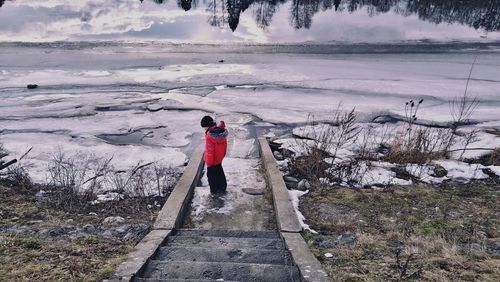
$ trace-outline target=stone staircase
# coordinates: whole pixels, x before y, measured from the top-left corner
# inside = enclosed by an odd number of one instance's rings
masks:
[[[280,238],[279,233],[270,231],[200,230],[179,229],[173,236],[169,236],[166,241],[148,261],[140,276],[136,277],[132,281],[256,281],[301,281],[299,270],[294,264],[290,254],[286,248],[284,241]]]

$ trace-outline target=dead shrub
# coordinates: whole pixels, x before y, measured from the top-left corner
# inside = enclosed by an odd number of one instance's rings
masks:
[[[311,178],[311,176],[317,178],[326,177],[326,171],[330,166],[323,160],[330,156],[325,152],[315,148],[313,148],[308,155],[302,156],[294,157],[290,159],[290,174],[295,175],[302,178]]]
[[[171,168],[160,162],[152,162],[144,163],[141,161],[133,168],[125,171],[121,170],[117,171],[111,163],[113,158],[101,158],[91,154],[87,154],[79,153],[73,156],[67,156],[60,151],[53,158],[48,165],[49,177],[47,187],[56,206],[68,210],[78,207],[84,207],[95,202],[98,194],[104,194],[112,192],[116,194],[115,200],[129,197],[140,198],[155,196],[163,197],[167,195],[169,189],[173,186],[180,174],[179,170]]]
[[[423,164],[429,161],[445,157],[448,147],[448,141],[452,133],[449,129],[443,128],[435,128],[417,127],[413,126],[412,130],[406,130],[406,134],[398,135],[391,141],[389,153],[387,155],[384,160],[389,162],[401,164],[415,163],[416,164]]]
[[[355,143],[361,130],[356,122],[355,108],[348,112],[343,112],[339,106],[331,120],[327,123],[319,126],[312,115],[310,115],[301,135],[305,138],[297,140],[305,154],[302,156],[292,156],[290,163],[290,172],[295,175],[302,176],[306,178],[320,179],[328,176],[327,172],[336,170],[337,163],[335,162],[338,156],[339,151],[347,146]],[[332,159],[330,163],[325,162],[326,159]]]

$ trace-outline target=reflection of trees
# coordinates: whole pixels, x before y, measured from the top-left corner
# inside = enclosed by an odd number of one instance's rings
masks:
[[[335,10],[353,12],[366,8],[369,15],[375,15],[392,11],[403,16],[416,15],[422,20],[438,24],[443,22],[464,24],[477,29],[481,28],[489,31],[500,31],[500,0],[205,0],[206,9],[211,14],[208,22],[213,26],[224,27],[227,23],[234,32],[239,23],[241,14],[252,5],[254,18],[260,28],[265,28],[269,26],[279,4],[286,2],[291,2],[290,11],[290,23],[295,29],[310,28],[312,24],[312,17],[321,10],[325,11],[335,8]],[[177,0],[180,8],[188,10],[196,6],[195,0]],[[152,0],[160,5],[167,0]],[[4,1],[0,0],[0,7]]]
[[[269,1],[265,0],[257,0],[254,4],[254,10],[253,12],[255,20],[258,26],[263,29],[267,28],[270,24],[273,16],[277,10],[278,5],[282,3],[286,2],[286,0],[273,0]]]
[[[438,24],[443,22],[450,23],[458,23],[467,25],[477,29],[482,28],[488,31],[495,31],[500,30],[500,0],[342,0],[341,9],[347,9],[350,13],[367,6],[369,15],[374,15],[388,12],[392,10],[399,14],[406,16],[415,14],[422,20]]]
[[[443,22],[450,23],[456,22],[474,27],[475,29],[483,28],[488,31],[500,30],[500,0],[478,0],[462,1],[458,0],[446,1],[416,0],[408,0],[407,11],[413,14],[417,14],[419,18],[428,21],[438,24]]]
[[[227,18],[225,4],[224,0],[208,0],[206,10],[211,14],[209,17],[208,22],[211,26],[222,27],[225,25]]]
[[[290,9],[290,19],[292,26],[296,29],[306,28],[309,29],[311,25],[314,14],[318,12],[320,5],[320,1],[316,0],[293,0]]]
[[[4,5],[5,0],[0,0],[0,7],[2,7],[3,3]]]
[[[227,10],[229,15],[228,20],[229,25],[232,31],[234,31],[237,27],[239,23],[239,20],[241,13],[245,11],[250,5],[254,3],[255,0],[227,0]]]
[[[181,8],[186,11],[189,11],[192,7],[193,5],[196,9],[196,2],[192,0],[178,0],[177,3],[179,8]]]

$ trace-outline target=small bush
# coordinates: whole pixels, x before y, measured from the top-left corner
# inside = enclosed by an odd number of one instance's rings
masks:
[[[19,238],[15,238],[14,245],[21,247],[25,249],[29,249],[34,250],[40,249],[42,246],[42,244],[40,240],[34,238],[28,237],[17,237]]]

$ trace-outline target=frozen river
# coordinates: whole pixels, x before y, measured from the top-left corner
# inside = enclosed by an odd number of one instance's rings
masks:
[[[319,120],[328,120],[340,103],[344,109],[356,108],[361,122],[369,122],[378,115],[388,115],[397,119],[404,115],[404,103],[411,99],[425,99],[418,116],[423,122],[444,123],[451,121],[449,104],[452,99],[463,94],[472,62],[477,57],[469,86],[469,95],[481,100],[472,120],[479,128],[500,130],[500,47],[499,43],[479,44],[430,44],[420,43],[400,45],[313,45],[309,46],[275,45],[256,46],[246,45],[181,45],[163,44],[77,43],[39,44],[5,43],[0,45],[0,142],[15,155],[20,155],[33,145],[30,157],[33,164],[32,175],[38,180],[43,180],[47,162],[59,149],[71,155],[78,151],[112,156],[117,168],[129,168],[141,160],[161,160],[173,166],[182,166],[194,145],[203,135],[198,122],[204,114],[213,114],[219,119],[226,120],[233,132],[249,124],[262,128],[262,132],[300,125],[306,121],[310,112]],[[38,84],[39,88],[31,90],[26,88],[26,84]]]

